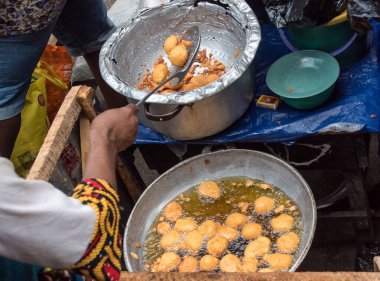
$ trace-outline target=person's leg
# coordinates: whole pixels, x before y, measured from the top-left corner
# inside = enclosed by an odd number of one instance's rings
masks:
[[[99,66],[99,53],[102,46],[107,39],[115,30],[114,26],[107,16],[106,8],[102,0],[68,0],[60,16],[54,29],[53,34],[57,37],[58,41],[65,45],[73,56],[79,56],[83,55],[89,65],[92,72],[101,91],[104,96],[109,107],[113,108],[126,105],[127,101],[125,97],[117,93],[110,87],[104,81],[101,76]]]
[[[21,119],[20,118],[20,113],[24,105],[25,97],[31,82],[31,76],[46,45],[52,30],[52,25],[42,30],[32,34],[15,36],[6,36],[0,37],[0,156],[9,158],[19,131]]]
[[[14,145],[15,142],[19,132],[21,124],[21,114],[19,114],[14,117],[5,120],[1,120],[0,123],[0,133],[2,136],[0,139],[0,156],[8,158],[10,158]]]

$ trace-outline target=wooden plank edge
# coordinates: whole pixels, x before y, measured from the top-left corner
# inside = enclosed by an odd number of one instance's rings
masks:
[[[94,90],[90,87],[82,87],[78,92],[77,99],[83,111],[90,121],[91,123],[96,116],[96,113],[93,104],[95,95]]]
[[[38,179],[48,181],[54,169],[66,143],[78,118],[81,108],[76,99],[78,93],[82,86],[77,86],[72,88],[66,96],[50,128],[42,146],[33,165],[27,178],[27,179],[32,180]]]
[[[116,169],[120,177],[128,191],[133,201],[136,203],[142,193],[141,188],[137,182],[130,167],[127,166],[119,155],[118,156],[116,160]]]
[[[82,111],[79,118],[80,126],[80,147],[81,151],[82,171],[82,176],[84,176],[86,168],[87,161],[89,154],[90,146],[89,148],[89,143],[90,129],[91,125],[90,121],[87,117]]]

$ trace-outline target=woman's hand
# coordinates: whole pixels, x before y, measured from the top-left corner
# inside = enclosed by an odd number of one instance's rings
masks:
[[[130,104],[124,107],[105,111],[95,118],[91,125],[90,134],[90,150],[86,165],[86,170],[84,178],[96,178],[105,180],[116,189],[116,176],[115,172],[116,166],[116,159],[117,153],[127,148],[133,144],[138,130],[138,119],[137,117],[138,109],[134,104]]]
[[[138,125],[138,117],[137,119],[138,108],[134,104],[130,104],[124,107],[116,109],[111,109],[104,112],[95,118],[91,126],[90,135],[90,144],[97,144],[102,143],[119,152],[127,148],[133,144],[137,133]]]

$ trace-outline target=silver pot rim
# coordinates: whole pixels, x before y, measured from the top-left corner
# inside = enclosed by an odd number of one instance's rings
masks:
[[[250,7],[245,1],[239,0],[214,0],[215,4],[205,3],[208,5],[215,5],[219,2],[230,7],[229,12],[233,15],[239,13],[245,16],[244,22],[240,23],[244,28],[246,32],[246,45],[239,60],[226,74],[216,81],[206,86],[196,90],[185,92],[180,92],[166,95],[154,94],[148,99],[149,103],[166,104],[190,104],[219,93],[238,79],[248,69],[254,58],[261,39],[261,32],[259,23],[254,13]],[[132,18],[114,32],[102,47],[99,60],[101,74],[104,80],[116,91],[127,97],[137,101],[146,95],[145,91],[135,89],[132,85],[124,83],[112,71],[112,56],[114,43],[125,34],[129,32],[137,20],[144,18],[147,14],[152,13],[161,9],[167,9],[176,6],[194,5],[195,0],[177,0],[167,4],[150,9],[145,8],[139,11],[137,16]]]
[[[203,158],[207,159],[209,156],[218,154],[229,153],[236,151],[248,154],[252,154],[261,155],[269,158],[280,163],[285,166],[295,174],[302,183],[311,201],[312,208],[311,213],[311,229],[304,247],[300,250],[297,259],[292,266],[288,271],[291,272],[295,272],[296,270],[301,264],[310,249],[312,242],[314,238],[317,221],[317,209],[315,200],[312,192],[310,187],[306,181],[300,173],[292,166],[285,161],[280,158],[270,154],[263,152],[254,150],[242,149],[226,149],[224,150],[197,155],[186,160],[182,161],[161,175],[149,185],[141,195],[134,207],[128,219],[124,233],[123,240],[123,247],[124,259],[126,267],[129,272],[133,272],[132,258],[129,254],[127,246],[127,235],[130,225],[135,213],[138,212],[138,207],[146,196],[145,195],[158,182],[169,175],[178,168],[182,166],[199,158]]]

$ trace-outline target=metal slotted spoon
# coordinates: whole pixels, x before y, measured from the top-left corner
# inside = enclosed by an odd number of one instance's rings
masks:
[[[148,98],[152,95],[165,84],[171,81],[171,84],[173,87],[179,84],[185,77],[196,58],[200,47],[201,40],[200,31],[198,26],[195,25],[185,31],[181,36],[181,39],[193,42],[192,43],[188,50],[188,60],[184,67],[178,68],[177,72],[171,76],[161,83],[136,104],[137,107],[139,107],[145,103]]]

